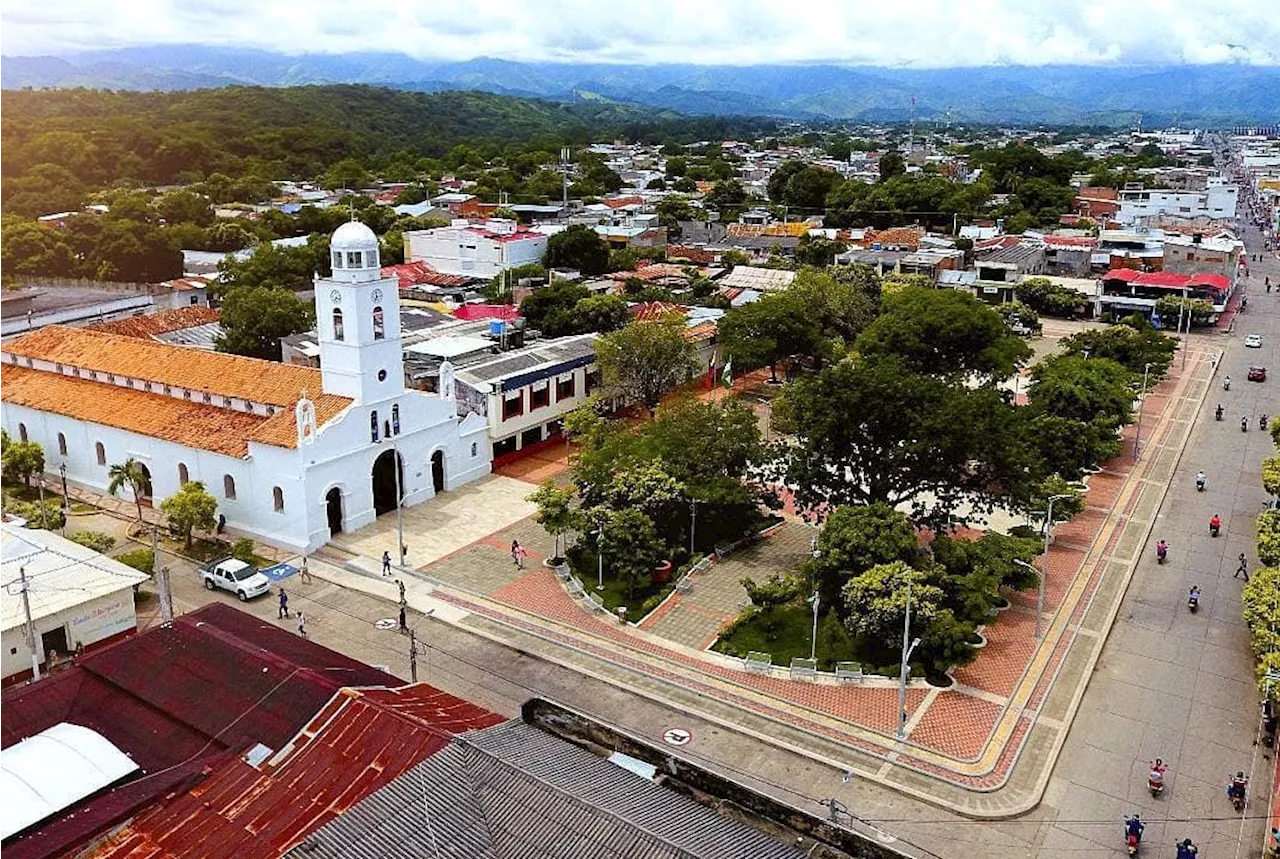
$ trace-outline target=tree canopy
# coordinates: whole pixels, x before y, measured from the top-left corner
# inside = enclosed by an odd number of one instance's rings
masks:
[[[608,270],[610,255],[608,244],[590,226],[575,224],[551,236],[548,240],[545,262],[546,268],[569,268],[578,270],[584,275],[594,275],[603,273]]]
[[[693,371],[694,349],[686,338],[683,318],[670,318],[661,320],[634,322],[619,330],[602,335],[596,342],[596,357],[604,383],[627,399],[643,404],[652,415],[664,394],[689,378]]]
[[[308,331],[314,323],[314,310],[311,304],[284,290],[259,286],[234,288],[226,294],[221,311],[222,334],[215,341],[216,348],[220,351],[275,361],[281,360],[280,341],[283,337]]]

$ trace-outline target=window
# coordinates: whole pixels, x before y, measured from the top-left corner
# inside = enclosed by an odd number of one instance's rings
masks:
[[[340,308],[333,309],[333,336],[335,340],[342,341],[345,339],[344,334],[343,315]]]
[[[575,394],[575,377],[571,376],[567,379],[563,379],[556,382],[556,398],[557,402],[572,398]]]
[[[184,400],[191,400],[192,394],[190,390],[183,390],[183,396]]]
[[[236,490],[234,477],[228,474],[224,475],[223,482],[224,497],[228,500],[235,500],[236,496]]]
[[[98,465],[106,465],[106,457],[104,445],[100,442],[96,442],[95,445],[96,460]]]
[[[64,457],[67,456],[67,444],[65,435],[63,433],[59,432],[57,437],[59,454]]]
[[[400,416],[398,404],[392,406],[392,417],[391,421],[393,434],[398,435],[400,434]]]
[[[540,408],[548,406],[550,401],[550,385],[545,385],[539,389],[536,388],[531,391],[530,398],[530,411]]]
[[[272,488],[273,500],[273,508],[275,512],[284,512],[284,498],[282,489],[278,486]]]
[[[204,392],[202,396],[203,401],[205,404],[209,404],[213,401],[211,396],[208,392]]]
[[[193,306],[198,305],[199,301],[199,297],[194,295],[189,298],[189,304]]]
[[[373,317],[373,339],[380,340],[385,338],[385,330],[383,310],[381,306],[375,306],[372,313]]]
[[[380,369],[377,374],[377,380],[380,382],[384,382],[388,375],[386,369]]]
[[[362,252],[358,251],[346,251],[346,263],[345,267],[350,269],[362,267]]]
[[[373,442],[379,442],[379,427],[377,411],[376,410],[371,412],[370,418],[371,440]]]
[[[183,463],[178,463],[178,478],[180,486],[185,485],[189,479],[188,467]]]
[[[339,269],[343,268],[343,255],[342,251],[336,250],[332,252],[332,267],[335,269]]]
[[[503,400],[503,420],[507,420],[523,414],[523,393],[521,392],[513,398]]]
[[[62,363],[55,363],[56,372],[60,373],[64,373],[64,367]]]
[[[18,426],[19,436],[21,442],[28,442],[28,436],[27,429],[24,423],[19,422]]]

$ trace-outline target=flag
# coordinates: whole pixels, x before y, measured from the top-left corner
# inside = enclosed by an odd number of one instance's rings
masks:
[[[723,367],[722,376],[723,384],[727,387],[732,387],[733,380],[732,375],[732,363],[731,359],[728,359]]]

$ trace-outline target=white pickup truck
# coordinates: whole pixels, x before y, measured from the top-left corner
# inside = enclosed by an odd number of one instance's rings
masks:
[[[198,569],[206,589],[211,590],[219,588],[235,593],[242,602],[261,595],[270,591],[271,580],[255,567],[245,562],[232,557],[228,557],[212,561]]]

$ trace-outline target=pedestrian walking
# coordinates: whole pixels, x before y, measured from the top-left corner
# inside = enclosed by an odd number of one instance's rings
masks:
[[[308,567],[308,559],[304,556],[301,562],[300,575],[300,579],[303,583],[308,584],[312,583],[312,579]]]
[[[401,632],[407,631],[406,612],[406,607],[402,604],[399,610],[399,628]]]
[[[383,552],[382,559],[382,574],[385,576],[391,576],[391,557],[388,550]]]
[[[217,519],[216,530],[216,534],[219,535],[223,534],[226,526],[226,519],[225,515],[220,513]]]
[[[523,563],[525,555],[525,551],[518,541],[514,540],[512,542],[510,553],[514,563],[517,568],[523,569]]]
[[[1239,566],[1236,572],[1232,577],[1235,578],[1242,576],[1247,583],[1249,579],[1247,559],[1244,553],[1239,554]]]
[[[299,635],[305,638],[307,637],[306,620],[304,613],[300,611],[296,614],[297,622],[297,626]]]
[[[278,619],[287,619],[289,616],[288,601],[288,594],[282,586],[279,593],[279,600]]]
[[[402,606],[406,605],[406,595],[405,586],[403,580],[397,579],[396,582],[399,592],[399,604]]]

